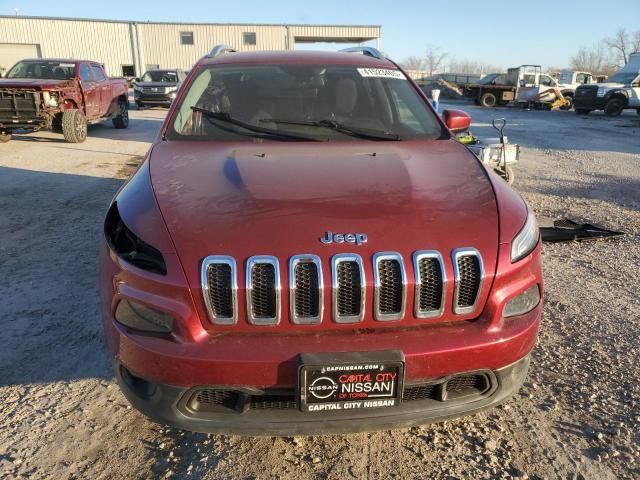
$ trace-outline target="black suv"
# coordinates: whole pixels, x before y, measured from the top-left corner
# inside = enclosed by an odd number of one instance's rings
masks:
[[[134,98],[138,108],[143,108],[147,105],[162,105],[169,106],[175,97],[177,92],[186,76],[182,70],[178,69],[170,70],[152,70],[148,71],[139,79],[138,79],[134,88]]]

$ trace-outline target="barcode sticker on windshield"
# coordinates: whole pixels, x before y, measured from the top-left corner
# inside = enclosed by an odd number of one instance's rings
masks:
[[[388,69],[370,68],[358,68],[357,70],[362,77],[372,77],[391,78],[407,80],[403,73],[397,70]]]

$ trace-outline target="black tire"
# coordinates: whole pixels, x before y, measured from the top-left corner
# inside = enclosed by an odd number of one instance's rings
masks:
[[[64,110],[62,121],[62,129],[65,140],[70,143],[81,143],[85,141],[87,136],[87,121],[82,111],[75,109]]]
[[[587,109],[576,109],[575,112],[578,115],[586,116],[590,114],[591,110]]]
[[[112,118],[112,123],[115,129],[124,129],[128,127],[129,123],[129,117],[128,112],[129,106],[126,100],[121,99],[119,102],[119,109],[120,113],[115,117]]]
[[[10,141],[12,137],[12,136],[11,132],[0,132],[0,143],[6,143]]]
[[[617,117],[624,111],[625,103],[623,99],[619,97],[613,97],[606,102],[604,109],[605,114],[610,117]]]
[[[573,107],[573,95],[569,94],[564,94],[563,96],[565,100],[569,102],[568,105],[565,105],[559,108],[562,110],[566,110],[564,111],[571,110]]]
[[[488,108],[491,108],[495,106],[497,102],[496,96],[492,93],[488,92],[485,92],[480,98],[480,102],[481,106]]]

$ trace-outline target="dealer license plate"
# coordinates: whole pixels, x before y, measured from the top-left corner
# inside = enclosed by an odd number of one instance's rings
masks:
[[[404,360],[399,352],[343,354],[327,354],[304,356],[300,371],[299,385],[300,391],[300,406],[302,411],[314,413],[337,411],[349,411],[398,406],[401,400],[404,370]]]

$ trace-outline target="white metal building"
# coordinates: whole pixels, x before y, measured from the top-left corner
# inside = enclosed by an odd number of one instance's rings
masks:
[[[20,59],[45,57],[89,59],[103,63],[111,76],[136,76],[151,68],[181,68],[187,70],[216,44],[228,44],[240,50],[270,50],[293,49],[297,43],[321,42],[360,43],[371,41],[379,42],[381,26],[361,25],[305,25],[237,24],[171,23],[102,20],[41,17],[0,16],[0,68],[8,69]]]

